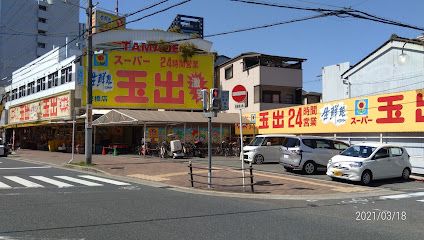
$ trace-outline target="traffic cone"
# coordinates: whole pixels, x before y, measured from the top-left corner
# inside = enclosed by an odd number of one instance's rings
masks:
[[[106,148],[104,146],[102,149],[102,155],[106,155]]]

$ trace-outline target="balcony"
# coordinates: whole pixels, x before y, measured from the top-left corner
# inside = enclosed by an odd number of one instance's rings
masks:
[[[38,30],[47,31],[48,31],[48,25],[49,24],[45,23],[39,21],[37,27]]]

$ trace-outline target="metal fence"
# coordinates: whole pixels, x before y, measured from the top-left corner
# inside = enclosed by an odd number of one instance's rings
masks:
[[[245,176],[239,177],[214,176],[210,176],[213,179],[225,179],[223,180],[239,179],[243,180],[246,179],[250,179],[250,183],[238,184],[215,184],[207,182],[196,180],[194,178],[208,179],[209,175],[205,175],[194,173],[193,174],[193,169],[204,170],[209,170],[209,169],[210,168],[205,167],[193,166],[193,165],[192,161],[189,161],[188,168],[189,166],[189,171],[188,175],[190,176],[189,182],[190,181],[192,187],[194,188],[194,183],[211,186],[232,187],[241,187],[250,186],[250,189],[253,194],[254,192],[254,185],[255,185],[254,181],[253,168],[251,164],[249,164],[249,167],[244,169],[237,169],[233,168],[230,170],[237,170],[241,171],[244,170],[248,170],[249,174]],[[216,171],[218,170],[222,171],[226,169],[223,169],[212,168],[210,169],[212,171]]]

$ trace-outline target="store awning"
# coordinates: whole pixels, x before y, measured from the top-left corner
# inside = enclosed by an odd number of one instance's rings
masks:
[[[95,115],[102,115],[106,114],[112,110],[109,109],[93,109],[92,112],[93,117]],[[77,117],[78,118],[86,118],[86,114],[84,112],[84,114]]]
[[[34,126],[41,126],[46,125],[50,123],[49,121],[40,121],[36,122],[32,122],[22,123],[18,123],[5,125],[1,126],[6,129],[13,128],[31,127]]]
[[[164,124],[187,123],[207,123],[207,118],[205,118],[202,112],[194,112],[172,111],[165,111],[131,110],[121,109],[117,110],[113,109],[113,110],[93,121],[93,125],[132,125],[155,124]],[[212,122],[215,123],[232,124],[239,123],[239,114],[235,113],[218,113],[217,117],[212,118]],[[244,118],[242,123],[249,123],[248,119]]]

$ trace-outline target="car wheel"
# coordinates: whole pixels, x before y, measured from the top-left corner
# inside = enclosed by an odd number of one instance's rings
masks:
[[[363,172],[361,178],[361,183],[366,186],[370,185],[370,184],[372,181],[372,173],[368,170],[367,170]]]
[[[284,169],[288,172],[292,172],[293,170],[293,168],[288,167],[284,167]]]
[[[261,155],[259,154],[255,156],[254,159],[254,163],[257,164],[262,164],[264,161],[264,157]]]
[[[303,172],[308,175],[314,174],[316,171],[316,166],[314,162],[312,161],[308,161],[304,164],[303,168]]]
[[[411,172],[409,168],[405,168],[402,172],[402,176],[401,176],[403,180],[407,181],[408,180],[409,180]]]

